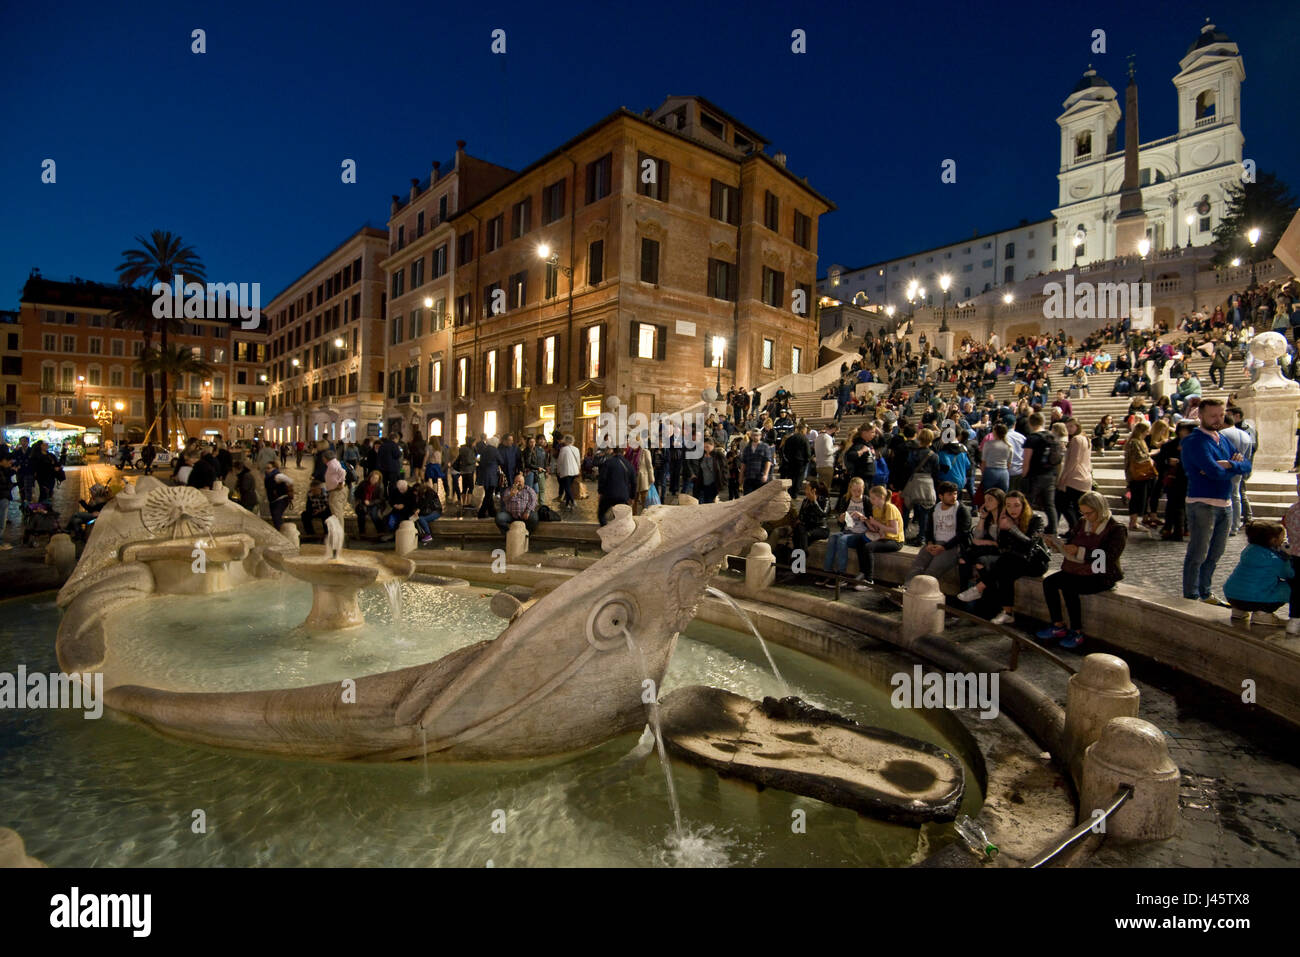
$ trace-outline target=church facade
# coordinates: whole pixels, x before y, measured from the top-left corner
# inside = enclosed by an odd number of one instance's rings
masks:
[[[1140,145],[1138,155],[1141,207],[1146,219],[1145,233],[1153,251],[1211,244],[1214,230],[1223,217],[1228,187],[1242,180],[1241,84],[1246,76],[1237,45],[1208,22],[1179,63],[1180,71],[1172,78],[1178,100],[1178,132]],[[1059,204],[1052,212],[1057,223],[1056,266],[1061,269],[1138,253],[1136,249],[1118,249],[1116,225],[1124,177],[1125,153],[1115,145],[1121,112],[1115,89],[1089,68],[1065,102],[1057,122],[1060,128]]]

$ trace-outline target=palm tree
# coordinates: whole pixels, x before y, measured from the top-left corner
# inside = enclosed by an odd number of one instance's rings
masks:
[[[155,283],[171,284],[176,275],[182,274],[196,282],[205,282],[205,270],[196,252],[170,231],[153,230],[148,239],[136,236],[139,247],[122,251],[123,261],[117,269],[120,283],[127,286],[133,286],[143,280],[150,291]],[[161,431],[170,445],[167,417],[168,401],[168,369],[160,368],[160,397],[162,410]],[[166,352],[168,326],[165,320],[159,321],[160,350]],[[146,339],[146,347],[151,337],[151,329]]]
[[[215,368],[212,364],[195,356],[187,346],[162,346],[146,349],[136,361],[136,365],[145,375],[147,385],[155,374],[159,376],[161,381],[165,382],[168,375],[177,377],[177,382],[184,382],[183,376],[189,374],[206,378],[211,376]],[[174,407],[172,400],[164,395],[162,402],[162,421],[165,427],[169,403]]]
[[[142,287],[127,287],[120,307],[109,314],[110,321],[116,326],[121,326],[141,332],[143,340],[143,354],[153,349],[153,337],[156,330],[162,329],[173,332],[179,331],[183,325],[181,319],[156,318],[153,313],[153,298],[150,292]],[[145,377],[144,386],[145,421],[151,426],[155,420],[157,409],[153,377]]]

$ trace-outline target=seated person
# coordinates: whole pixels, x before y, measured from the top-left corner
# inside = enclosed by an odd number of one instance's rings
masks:
[[[395,531],[400,523],[409,519],[413,520],[417,517],[416,496],[415,492],[406,480],[400,478],[395,485],[389,501],[391,508],[385,524],[389,534],[381,536],[381,541],[386,541],[395,537]]]
[[[103,508],[111,498],[107,487],[100,483],[92,487],[90,501],[78,500],[82,510],[74,514],[69,521],[67,527],[68,532],[74,540],[87,534],[86,528],[94,522]],[[7,507],[8,502],[0,502],[0,507]]]
[[[442,512],[442,505],[437,489],[438,484],[436,479],[430,477],[416,489],[416,515],[414,522],[421,535],[420,544],[427,544],[432,540],[432,536],[429,522],[439,519]]]
[[[320,518],[322,527],[321,536],[325,533],[324,520],[331,514],[323,484],[320,480],[312,480],[301,516],[302,529],[304,537],[315,537],[314,520]]]
[[[1132,391],[1132,384],[1126,372],[1122,372],[1116,379],[1113,385],[1111,397],[1129,395]]]
[[[970,510],[958,501],[959,487],[952,481],[940,481],[937,490],[939,500],[933,510],[930,522],[925,525],[927,542],[921,547],[904,579],[905,587],[915,576],[923,574],[939,578],[957,566],[963,548],[970,545],[972,537],[972,522]]]
[[[536,492],[527,486],[522,473],[517,473],[513,485],[502,494],[499,508],[496,515],[496,523],[503,533],[507,532],[514,521],[523,521],[530,535],[536,530],[539,520],[537,513],[538,500]]]
[[[356,515],[359,535],[364,536],[364,529],[367,517],[372,522],[377,533],[379,532],[383,513],[386,507],[382,472],[376,469],[371,471],[366,482],[357,485],[354,494],[354,508]]]

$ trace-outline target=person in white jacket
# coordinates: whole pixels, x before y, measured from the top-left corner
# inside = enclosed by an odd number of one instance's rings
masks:
[[[822,431],[818,434],[814,442],[814,460],[819,480],[825,488],[830,489],[833,481],[835,456],[837,451],[835,437],[837,427],[836,423],[831,423]]]
[[[563,501],[563,507],[570,509],[576,506],[573,491],[573,484],[581,472],[581,458],[572,435],[564,435],[563,444],[557,457],[556,469]]]

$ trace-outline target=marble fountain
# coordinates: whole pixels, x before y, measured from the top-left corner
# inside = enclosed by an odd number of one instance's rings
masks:
[[[695,683],[646,699],[645,687],[662,688],[680,635],[691,625],[712,576],[727,558],[766,537],[762,524],[786,514],[790,499],[778,482],[733,503],[654,507],[634,519],[627,516],[604,533],[606,555],[596,563],[531,601],[491,603],[510,622],[494,637],[463,643],[431,661],[298,686],[226,685],[204,669],[225,638],[213,617],[226,613],[257,617],[256,606],[279,589],[312,589],[311,609],[296,631],[307,656],[326,654],[348,636],[377,628],[373,588],[438,590],[405,557],[345,549],[336,522],[323,546],[301,547],[218,491],[174,488],[145,476],[106,507],[73,574],[57,597],[63,611],[55,646],[61,671],[103,674],[107,711],[181,742],[248,754],[342,762],[416,762],[468,768],[488,762],[516,768],[541,768],[534,760],[601,754],[603,745],[644,730],[641,758],[649,757],[652,725],[671,793],[668,752],[711,773],[747,780],[908,826],[954,818],[966,792],[963,765],[944,748],[809,708],[791,707],[742,683],[727,692]],[[162,631],[194,631],[171,645],[191,659],[190,682],[166,681],[150,653],[130,655],[134,624],[161,615]],[[379,629],[397,642],[414,624]]]

